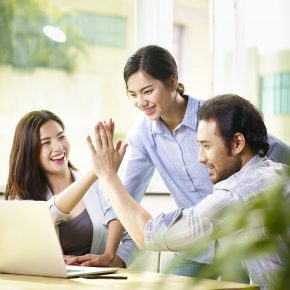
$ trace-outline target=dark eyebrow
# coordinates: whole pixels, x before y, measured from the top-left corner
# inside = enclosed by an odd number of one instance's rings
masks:
[[[198,144],[204,145],[205,144],[209,143],[209,141],[203,140],[199,140],[201,141],[197,140]]]
[[[51,138],[49,137],[45,137],[39,140],[42,141],[49,140]]]
[[[40,140],[40,141],[44,141],[49,140],[52,138],[50,137],[45,137],[41,139]],[[59,131],[61,132],[57,133],[57,137],[63,134],[65,132],[63,131]]]
[[[141,91],[143,91],[153,86],[153,84],[146,86],[141,89]],[[129,93],[134,93],[136,92],[132,91],[128,90]]]

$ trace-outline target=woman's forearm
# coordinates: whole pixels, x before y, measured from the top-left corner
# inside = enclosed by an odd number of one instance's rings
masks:
[[[104,254],[109,256],[112,260],[112,261],[115,259],[117,250],[120,244],[121,238],[122,240],[122,235],[124,231],[124,229],[122,225],[119,220],[115,219],[111,221],[110,221],[108,225],[108,235],[106,244],[105,253]],[[118,267],[124,267],[126,263],[119,258],[122,262],[123,263],[119,263]]]
[[[111,221],[110,221],[108,225],[108,235],[106,244],[105,253],[113,257],[115,255],[121,240],[124,229],[122,225],[119,220],[115,219]]]
[[[93,171],[91,170],[72,183],[72,184],[63,191],[55,196],[55,204],[57,208],[61,211],[65,213],[69,213],[78,203],[82,198],[89,188],[97,179],[97,178]]]

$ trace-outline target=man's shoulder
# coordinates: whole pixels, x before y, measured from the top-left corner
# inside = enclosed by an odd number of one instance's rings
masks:
[[[270,159],[276,162],[279,162],[290,165],[290,146],[289,146],[281,140],[269,133],[268,134],[268,138],[270,146],[269,150],[267,156],[268,154],[269,159]]]

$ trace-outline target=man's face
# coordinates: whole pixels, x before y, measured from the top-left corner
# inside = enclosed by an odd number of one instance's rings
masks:
[[[221,136],[219,135],[216,123],[214,120],[200,120],[198,127],[197,140],[200,145],[199,154],[198,160],[207,168],[212,182],[214,184],[227,178],[241,169],[242,165],[241,159],[239,155],[235,154],[235,151],[226,147]]]

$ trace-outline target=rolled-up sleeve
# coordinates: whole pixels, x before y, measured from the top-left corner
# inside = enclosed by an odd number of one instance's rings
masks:
[[[48,201],[47,199],[47,204],[49,208],[50,212],[54,225],[57,225],[64,220],[64,219],[68,214],[63,212],[57,208],[57,206],[55,204],[55,196],[52,196]]]
[[[157,251],[162,250],[171,250],[169,245],[167,245],[166,240],[166,235],[168,231],[175,222],[178,221],[182,214],[182,209],[177,209],[173,211],[166,214],[161,214],[159,215],[155,218],[150,219],[146,226],[145,227],[144,234],[144,238],[145,248],[148,250],[153,250]]]
[[[216,192],[210,195],[194,207],[183,209],[178,209],[167,214],[162,214],[157,217],[150,220],[145,227],[144,236],[145,248],[151,250],[160,250],[179,251],[184,250],[192,246],[195,241],[201,238],[208,238],[215,228],[223,223],[223,211],[237,200],[237,196],[232,192],[225,190],[216,190]],[[210,247],[214,247],[213,243]]]
[[[139,250],[138,248],[127,232],[125,231],[120,245],[118,248],[116,255],[119,256],[125,263],[127,268],[131,263],[132,263],[135,257]]]

